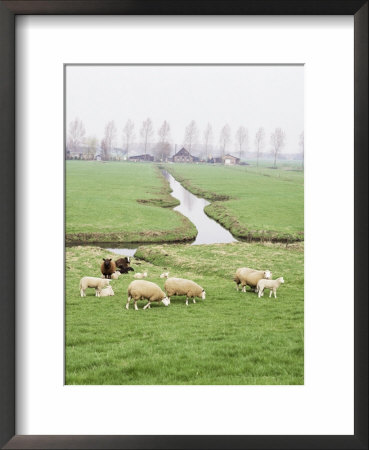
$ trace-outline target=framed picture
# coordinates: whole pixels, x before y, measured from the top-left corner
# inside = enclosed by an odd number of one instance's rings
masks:
[[[7,292],[16,292],[18,296],[4,295],[1,304],[1,367],[0,444],[6,448],[367,448],[367,305],[360,282],[367,277],[367,190],[367,115],[368,5],[364,1],[320,2],[317,6],[306,2],[211,4],[180,3],[147,5],[97,1],[0,2],[1,102],[2,194],[6,212],[1,226],[2,254],[17,256],[2,263]],[[149,239],[160,242],[163,224],[182,239],[191,240],[197,233],[190,221],[178,223],[170,208],[166,218],[154,219],[159,206],[175,206],[176,189],[217,201],[218,209],[207,208],[207,214],[224,224],[225,238],[250,241],[238,247],[243,255],[220,248],[206,257],[193,246],[169,246],[141,247],[136,254],[124,245],[125,267],[118,264],[109,244],[104,251],[102,242],[114,234],[113,244]],[[282,223],[279,235],[227,225],[224,197],[237,189],[237,177],[262,179],[264,188],[277,178],[292,184],[288,192],[272,190],[287,202],[288,234],[270,193],[256,201],[252,216],[257,224],[261,202],[271,209],[273,227]],[[265,272],[269,257],[274,276],[285,275],[287,284],[278,288],[276,302],[251,292],[237,292],[233,283],[232,254],[236,268],[245,260],[258,262]],[[129,283],[141,277],[157,283],[165,292],[162,304],[137,312],[125,298]],[[114,210],[114,192],[100,202],[99,185],[113,184],[123,173],[128,185],[124,207],[132,228],[113,225],[125,218]],[[185,297],[174,297],[165,281],[171,272],[205,286],[195,305]],[[99,298],[100,288],[75,290],[76,281],[86,274],[113,287],[118,297]],[[147,320],[145,336],[167,328],[146,352],[132,333],[140,320]],[[269,145],[264,167],[254,144],[261,116]],[[187,336],[190,342],[168,346],[172,326],[187,335],[189,319],[198,332]],[[199,245],[211,238],[210,225],[197,225]],[[234,214],[247,214],[240,188]],[[301,218],[304,176],[301,156],[305,157],[305,224]],[[142,212],[138,223],[130,209],[133,201],[139,211],[152,211],[148,220]],[[210,264],[222,254],[224,278]],[[109,269],[113,257],[121,273],[115,282]],[[284,152],[269,152],[279,135]],[[114,125],[122,116],[119,139],[114,143]],[[143,139],[150,120],[155,139]],[[253,381],[236,371],[249,366]],[[84,240],[99,242],[99,248],[81,246]],[[257,247],[254,240],[282,241]],[[264,363],[260,362],[272,347],[275,355]],[[207,121],[214,140],[204,139]],[[96,205],[99,217],[82,205]],[[162,371],[149,371],[156,360]],[[305,301],[303,290],[303,259],[305,263]],[[258,325],[259,337],[247,331]],[[222,346],[215,341],[222,327]],[[100,324],[109,320],[110,334]],[[344,61],[337,76],[336,61]],[[281,246],[275,254],[269,250],[272,245]],[[139,310],[147,304],[138,300]],[[148,236],[144,229],[156,229]],[[304,154],[304,127],[307,146]],[[264,325],[269,338],[266,346]]]

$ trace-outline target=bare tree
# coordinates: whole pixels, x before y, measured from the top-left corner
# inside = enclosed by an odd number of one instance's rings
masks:
[[[285,144],[285,132],[280,128],[276,128],[274,132],[274,133],[271,134],[272,154],[274,155],[274,168],[277,168],[276,163],[278,155]]]
[[[158,131],[159,141],[157,145],[156,153],[157,155],[157,159],[159,159],[162,161],[166,159],[170,156],[170,145],[168,141],[169,141],[170,131],[170,127],[169,123],[165,120],[162,125],[159,129]]]
[[[94,155],[95,156],[98,143],[98,141],[96,137],[94,136],[88,136],[86,139],[87,149],[87,153],[88,159],[94,159]]]
[[[206,159],[207,161],[209,158],[209,150],[211,146],[213,139],[213,134],[212,127],[210,123],[208,123],[205,129],[203,137],[204,139],[204,145],[205,149]]]
[[[193,119],[186,128],[185,131],[184,141],[184,145],[186,146],[188,151],[191,153],[191,149],[192,149],[194,145],[196,145],[198,138],[198,129],[195,121]]]
[[[102,156],[103,160],[108,160],[110,157],[111,149],[112,149],[115,142],[117,130],[114,121],[109,121],[105,127],[104,138],[102,139],[101,146],[103,152]]]
[[[241,160],[241,158],[244,152],[248,147],[248,132],[246,128],[242,126],[240,126],[237,131],[236,134],[236,138],[237,146],[239,150],[239,156]]]
[[[265,131],[263,127],[260,127],[257,132],[255,138],[255,143],[257,159],[257,168],[259,163],[259,158],[262,150],[264,146],[265,140]]]
[[[143,140],[144,146],[144,153],[146,157],[146,155],[149,144],[150,137],[151,139],[153,135],[153,126],[152,122],[150,118],[147,118],[142,124],[141,131],[140,129],[140,134]]]
[[[126,123],[126,124],[123,130],[123,147],[125,144],[127,155],[127,160],[129,156],[129,149],[132,142],[135,136],[134,131],[134,122],[129,119]]]
[[[231,130],[229,125],[227,124],[223,126],[223,127],[220,134],[220,142],[222,153],[222,157],[224,157],[226,152],[226,148],[229,143],[230,143],[231,137]]]
[[[157,143],[154,150],[155,158],[156,160],[161,161],[165,161],[169,158],[171,151],[171,146],[169,142],[166,141],[161,143],[159,142]]]
[[[70,122],[67,142],[67,146],[69,150],[76,151],[77,149],[83,142],[85,134],[85,128],[83,123],[79,118],[75,118],[74,120]]]
[[[300,135],[299,141],[299,145],[301,149],[302,155],[302,168],[304,171],[304,133],[303,131]]]

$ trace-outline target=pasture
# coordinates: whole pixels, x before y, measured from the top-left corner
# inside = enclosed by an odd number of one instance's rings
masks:
[[[71,161],[66,161],[66,242],[157,242],[179,240],[192,240],[196,234],[196,229],[188,219],[171,209],[179,203],[170,195],[170,187],[156,166],[152,164],[139,164],[123,162]]]
[[[96,298],[93,289],[89,289],[85,298],[79,296],[78,281],[84,275],[99,276],[100,261],[110,253],[98,247],[81,246],[66,248],[66,384],[108,385],[131,384],[198,384],[241,385],[304,384],[304,360],[303,243],[286,245],[265,243],[234,243],[195,246],[179,244],[144,246],[139,248],[132,264],[136,271],[149,271],[148,280],[163,286],[165,280],[159,278],[160,273],[170,270],[170,275],[193,279],[206,289],[207,298],[185,306],[185,297],[173,297],[170,306],[153,304],[151,309],[143,311],[146,300],[138,301],[139,310],[135,311],[132,304],[129,310],[125,310],[128,283],[133,280],[133,271],[111,282],[116,295],[112,297]],[[274,278],[283,275],[286,283],[278,289],[276,300],[265,295],[260,300],[254,292],[237,292],[232,278],[236,268],[244,265],[272,270]]]
[[[304,181],[303,172],[298,170],[295,165],[285,165],[280,169],[269,169],[264,162],[259,168],[252,166],[236,166],[189,164],[167,164],[166,168],[184,187],[196,195],[206,198],[213,202],[204,209],[206,213],[232,232],[234,236],[245,239],[271,240],[276,241],[280,240],[289,242],[303,240],[304,232]]]

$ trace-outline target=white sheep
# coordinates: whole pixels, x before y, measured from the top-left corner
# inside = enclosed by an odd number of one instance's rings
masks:
[[[85,291],[88,288],[95,288],[95,296],[99,297],[100,295],[101,290],[105,287],[109,285],[110,281],[109,279],[104,279],[93,277],[83,277],[80,281],[80,286],[79,284],[81,298],[86,296]]]
[[[114,292],[113,289],[111,285],[109,285],[109,286],[105,288],[100,291],[100,297],[114,296]]]
[[[260,298],[264,294],[264,290],[265,288],[270,289],[270,293],[269,297],[271,297],[273,291],[274,297],[277,298],[276,293],[276,291],[279,287],[281,283],[284,283],[284,277],[280,277],[275,280],[273,280],[261,279],[257,284],[258,297]]]
[[[193,303],[196,303],[195,296],[200,298],[205,299],[206,295],[205,290],[195,282],[191,280],[171,277],[167,279],[164,285],[164,288],[167,294],[169,301],[171,296],[176,295],[186,295],[186,304],[188,307],[188,299],[191,298],[193,299]]]
[[[135,274],[134,277],[135,278],[139,279],[146,278],[148,274],[147,272],[141,273],[140,274],[139,272]]]
[[[234,277],[234,281],[236,282],[237,292],[239,289],[239,284],[243,285],[242,286],[242,292],[246,292],[246,286],[249,286],[257,292],[256,288],[257,284],[260,279],[269,279],[272,277],[272,273],[268,270],[263,271],[261,270],[257,270],[245,267],[237,269],[236,273]]]
[[[128,297],[126,307],[126,309],[130,309],[129,308],[130,301],[133,297],[135,310],[138,310],[137,304],[137,300],[143,299],[147,299],[148,303],[142,309],[151,308],[151,302],[158,302],[162,301],[165,306],[168,306],[170,302],[165,294],[158,285],[152,282],[147,281],[143,280],[133,280],[128,287]]]
[[[169,272],[165,272],[161,274],[160,277],[161,278],[168,278],[169,274]]]

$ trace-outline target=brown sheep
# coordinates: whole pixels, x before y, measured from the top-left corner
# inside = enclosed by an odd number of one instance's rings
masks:
[[[130,266],[130,258],[128,257],[123,257],[125,258],[120,258],[117,260],[115,262],[117,269],[121,274],[128,273],[129,271],[133,271],[135,270],[131,267]]]
[[[116,265],[114,261],[113,262],[111,258],[109,259],[104,259],[103,257],[103,261],[104,261],[101,265],[101,272],[105,277],[106,278],[111,279],[111,275],[116,272]]]

